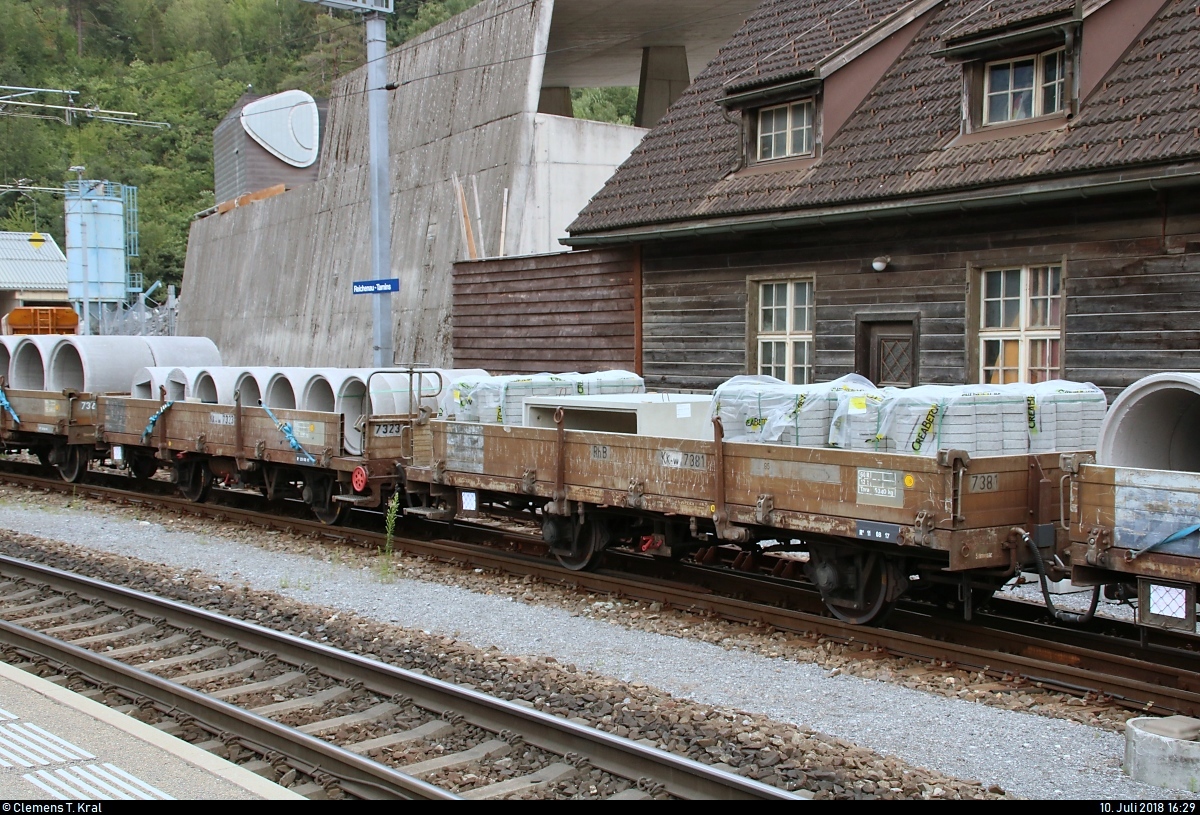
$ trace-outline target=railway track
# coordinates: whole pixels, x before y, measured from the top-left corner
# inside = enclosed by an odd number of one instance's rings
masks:
[[[286,780],[307,796],[400,799],[602,798],[612,800],[669,799],[795,799],[797,795],[513,703],[249,623],[44,566],[0,556],[0,640],[8,651],[6,658],[64,681],[86,679],[87,694],[125,703],[127,711],[169,733],[184,736],[226,757],[249,759],[250,769]]]
[[[854,626],[826,616],[815,593],[798,592],[794,585],[757,574],[678,563],[665,568],[662,560],[608,553],[623,558],[620,571],[581,572],[566,570],[541,555],[541,541],[511,535],[500,549],[463,540],[403,538],[395,541],[396,548],[472,567],[535,577],[546,582],[715,614],[727,620],[769,625],[782,630],[807,633],[855,644],[876,657],[892,655],[956,666],[1073,693],[1097,693],[1125,707],[1200,716],[1200,657],[1197,638],[1156,632],[1149,642],[1138,627],[1113,620],[1098,620],[1090,626],[1078,628],[1047,623],[1033,606],[996,601],[995,607],[1007,609],[1007,615],[984,614],[970,624],[917,603],[900,607],[882,628]],[[0,472],[0,478],[22,484],[120,502],[164,506],[185,513],[277,529],[375,549],[383,547],[383,534],[354,526],[328,527],[303,517],[270,516],[253,508],[255,496],[233,495],[208,504],[194,504],[172,495],[147,495],[97,483],[71,486],[27,472]],[[494,543],[502,538],[498,533],[460,524],[451,531],[461,537],[486,536]]]

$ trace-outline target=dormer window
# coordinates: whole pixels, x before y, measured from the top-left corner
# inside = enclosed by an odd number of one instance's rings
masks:
[[[810,156],[814,153],[814,100],[808,99],[797,102],[760,109],[758,113],[758,143],[757,160],[762,161],[789,157]]]
[[[1045,53],[1013,59],[986,63],[983,114],[983,124],[987,125],[1017,121],[1062,112],[1064,105],[1065,76],[1064,65],[1065,49],[1059,48]]]

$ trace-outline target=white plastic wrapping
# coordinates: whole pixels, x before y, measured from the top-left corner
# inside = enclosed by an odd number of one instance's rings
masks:
[[[535,396],[601,395],[645,392],[644,379],[628,371],[613,370],[584,374],[577,373],[518,375],[487,377],[458,377],[452,380],[449,388],[451,398],[445,402],[448,409],[455,409],[460,419],[492,424],[521,425],[524,419],[524,398]]]
[[[856,374],[849,374],[831,382],[796,385],[786,383],[773,377],[753,375],[733,377],[715,391],[711,417],[721,417],[725,440],[741,442],[781,443],[791,446],[826,446],[830,433],[830,423],[837,408],[839,394],[874,392],[875,388],[870,381]]]

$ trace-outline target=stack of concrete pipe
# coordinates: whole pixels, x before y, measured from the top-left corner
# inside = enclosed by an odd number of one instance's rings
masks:
[[[1101,427],[1097,449],[1097,462],[1104,465],[1146,469],[1200,472],[1200,373],[1182,372],[1157,373],[1143,378],[1124,390],[1113,402]]]
[[[141,369],[220,364],[220,352],[212,341],[204,337],[36,335],[14,336],[0,338],[0,362],[7,360],[6,371],[9,385],[14,389],[60,391],[70,389],[90,393],[131,393],[131,381],[137,379],[149,387],[163,384],[164,377],[144,376]]]
[[[362,449],[361,421],[364,415],[387,415],[410,412],[410,405],[425,406],[436,413],[440,388],[464,373],[487,375],[481,370],[460,371],[433,369],[411,377],[407,374],[379,371],[370,368],[214,367],[182,368],[165,374],[167,391],[172,394],[175,381],[184,383],[184,397],[192,401],[220,404],[234,404],[237,397],[245,407],[262,404],[271,409],[293,409],[342,414],[344,418],[346,452],[357,455]]]

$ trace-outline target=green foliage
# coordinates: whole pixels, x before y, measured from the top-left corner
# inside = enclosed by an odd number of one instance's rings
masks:
[[[135,113],[143,120],[169,122],[169,131],[107,123],[85,117],[71,125],[37,118],[0,116],[0,184],[29,178],[32,186],[57,187],[74,176],[66,168],[84,164],[87,177],[138,186],[141,257],[131,260],[132,271],[142,271],[147,282],[181,283],[189,227],[193,214],[214,206],[212,131],[244,93],[268,94],[294,87],[327,98],[336,79],[361,65],[365,54],[363,24],[359,14],[332,10],[299,0],[0,0],[0,85],[77,90],[79,104]],[[472,6],[478,0],[396,0],[396,13],[388,22],[389,43],[395,45]],[[38,194],[38,227],[64,246],[62,199]],[[0,224],[29,222],[23,195],[0,195]],[[65,98],[40,97],[36,100],[61,105]]]
[[[637,87],[602,87],[573,89],[571,95],[574,118],[628,125],[632,125],[635,119],[637,103]]]
[[[380,555],[379,565],[381,581],[388,582],[393,576],[393,541],[396,522],[399,512],[400,492],[394,492],[387,503],[385,514],[385,546]]]

